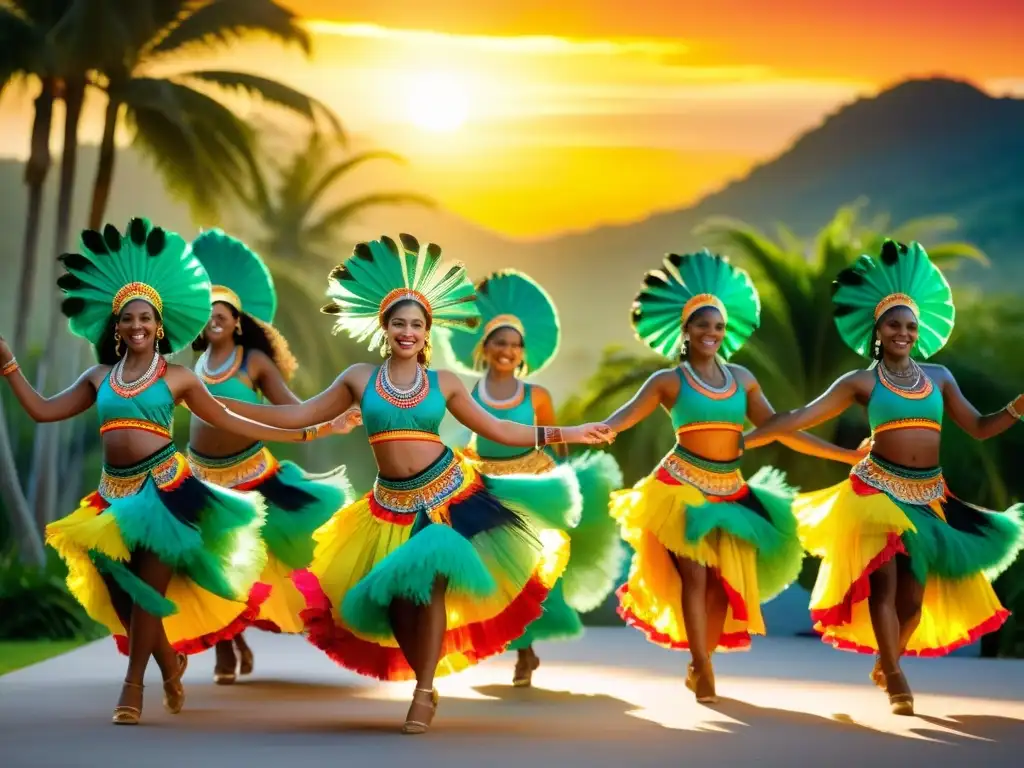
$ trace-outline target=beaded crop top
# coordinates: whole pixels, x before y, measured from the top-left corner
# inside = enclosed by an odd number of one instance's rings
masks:
[[[113,371],[104,380],[97,391],[96,404],[101,424],[100,435],[113,431],[129,429],[145,431],[170,439],[175,402],[163,375],[167,364],[162,363],[164,369],[148,384],[134,392],[120,391],[112,379]]]
[[[872,390],[867,406],[868,419],[873,435],[886,431],[912,428],[929,429],[941,431],[944,406],[942,394],[927,375],[922,372],[923,381],[916,391],[903,391],[886,380],[879,367],[876,374],[877,380]]]
[[[384,366],[380,366],[363,392],[360,404],[363,422],[371,445],[385,442],[404,441],[424,441],[440,443],[439,429],[448,408],[440,387],[437,372],[423,368],[424,384],[407,398],[393,390],[386,377]]]
[[[680,366],[675,369],[680,379],[680,388],[678,396],[670,411],[671,418],[677,437],[685,433],[709,430],[721,430],[741,433],[745,424],[747,403],[746,392],[732,375],[728,375],[728,382],[723,391],[715,391],[709,388],[700,381],[684,366]]]
[[[515,398],[497,404],[485,400],[480,393],[478,383],[472,390],[473,399],[486,411],[497,418],[531,426],[535,425],[535,411],[533,403],[533,387],[529,384],[524,383]],[[477,434],[475,440],[476,451],[482,459],[510,459],[530,453],[535,449],[509,446],[492,441]]]
[[[196,373],[204,383],[213,396],[221,398],[228,398],[250,403],[259,404],[263,399],[249,376],[247,367],[249,359],[248,352],[238,345],[228,368],[219,375],[209,375],[204,369],[205,356],[198,361],[194,369]]]

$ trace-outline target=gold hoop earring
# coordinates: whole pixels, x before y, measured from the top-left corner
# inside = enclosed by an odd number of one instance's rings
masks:
[[[114,334],[115,352],[118,357],[122,357],[121,344],[121,338],[119,332],[115,330]]]
[[[389,343],[387,339],[385,338],[380,347],[379,352],[381,357],[386,358],[390,356],[391,352],[391,348]]]
[[[165,332],[163,326],[159,326],[156,332],[156,338],[159,340],[163,340],[165,337]]]

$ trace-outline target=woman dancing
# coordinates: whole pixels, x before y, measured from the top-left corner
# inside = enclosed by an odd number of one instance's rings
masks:
[[[692,653],[686,683],[701,704],[717,701],[711,653],[749,648],[751,634],[765,634],[760,605],[786,588],[798,576],[803,556],[791,508],[793,493],[779,471],[764,466],[746,483],[738,470],[744,421],[761,424],[774,413],[753,375],[744,368],[724,362],[742,346],[759,324],[760,300],[748,275],[721,257],[704,251],[684,256],[668,255],[662,269],[648,273],[633,306],[632,321],[639,338],[661,355],[680,358],[682,364],[653,374],[636,395],[604,422],[617,433],[633,426],[662,406],[670,413],[678,442],[653,473],[631,489],[613,493],[611,511],[635,552],[627,584],[619,588],[620,615],[655,644]],[[810,435],[794,434],[785,441],[791,448],[812,455],[853,464],[860,456]]]
[[[568,528],[578,520],[581,500],[569,467],[538,476],[492,477],[480,474],[473,463],[443,445],[437,432],[447,410],[471,430],[492,440],[523,447],[541,447],[561,442],[598,443],[607,440],[607,430],[598,424],[575,427],[528,426],[492,417],[477,405],[453,373],[428,369],[432,327],[471,328],[480,322],[473,288],[461,265],[444,266],[437,245],[420,246],[414,237],[401,235],[402,249],[390,238],[357,245],[353,256],[331,272],[328,295],[334,300],[322,310],[338,316],[337,327],[381,350],[383,365],[357,364],[344,371],[326,391],[297,406],[237,405],[239,412],[283,426],[309,424],[359,405],[380,472],[371,492],[336,514],[313,536],[317,542],[311,567],[292,576],[310,606],[303,614],[310,640],[341,665],[381,680],[416,679],[416,687],[402,732],[423,733],[429,728],[439,700],[433,678],[464,668],[501,651],[541,614],[543,600],[564,569],[568,549],[564,534],[540,537],[545,531]]]
[[[941,424],[944,410],[964,430],[979,440],[995,436],[1012,426],[1024,412],[1024,394],[996,413],[982,416],[964,397],[949,371],[942,366],[915,362],[913,355],[925,360],[943,348],[953,328],[954,308],[948,283],[917,242],[908,246],[886,240],[877,261],[866,255],[837,276],[833,297],[836,324],[842,339],[857,353],[874,360],[870,369],[853,371],[839,378],[825,393],[804,408],[773,416],[748,435],[746,446],[755,447],[836,417],[856,402],[866,406],[872,432],[870,453],[852,469],[849,479],[831,488],[799,496],[794,506],[803,545],[823,562],[810,600],[811,614],[824,641],[840,649],[879,654],[870,678],[887,692],[893,713],[913,715],[913,696],[900,666],[900,655],[941,656],[998,628],[1007,617],[989,582],[1013,561],[1022,545],[1022,505],[1001,514],[963,503],[948,491],[939,465]]]
[[[68,389],[48,399],[39,395],[22,375],[8,346],[0,339],[1,372],[27,413],[38,423],[66,420],[97,404],[105,459],[98,490],[85,498],[76,512],[47,526],[46,539],[68,564],[68,587],[90,616],[110,629],[120,650],[128,654],[128,669],[113,719],[114,724],[137,724],[141,717],[144,673],[151,654],[164,678],[164,707],[173,714],[180,712],[185,698],[181,680],[188,654],[204,651],[218,640],[230,638],[255,616],[269,589],[256,581],[267,560],[260,533],[265,511],[259,496],[240,494],[203,483],[192,475],[186,459],[176,452],[170,433],[174,404],[181,401],[206,422],[260,440],[303,441],[329,433],[328,425],[303,430],[272,428],[235,416],[218,404],[191,370],[167,363],[163,356],[186,347],[202,329],[210,313],[210,284],[204,269],[180,236],[135,218],[123,237],[114,226],[82,232],[82,252],[61,257],[67,272],[57,282],[67,295],[62,306],[72,333],[94,343],[99,360]]]
[[[292,462],[278,462],[262,442],[216,427],[192,415],[187,459],[194,475],[204,482],[239,491],[258,491],[266,505],[265,526],[260,530],[268,549],[268,562],[259,580],[271,587],[270,598],[261,605],[255,625],[271,631],[297,633],[303,629],[299,614],[305,603],[290,579],[291,570],[308,567],[313,552],[312,533],[354,497],[342,466],[328,474],[310,476]],[[203,233],[192,242],[192,250],[212,281],[212,311],[202,335],[191,346],[202,353],[194,369],[212,395],[257,403],[264,398],[274,404],[300,403],[286,383],[298,368],[285,340],[271,324],[278,304],[272,277],[262,260],[242,242],[216,229]],[[217,684],[232,684],[238,675],[251,674],[255,658],[240,632],[233,638],[217,642],[214,679]]]
[[[526,425],[555,424],[555,413],[550,394],[545,388],[522,381],[529,374],[537,374],[553,360],[560,342],[560,327],[555,306],[545,291],[532,279],[511,269],[487,277],[475,286],[482,323],[471,333],[444,334],[456,364],[466,373],[486,373],[472,390],[472,398],[493,416]],[[584,631],[578,613],[593,610],[606,599],[622,569],[623,551],[615,522],[608,514],[609,494],[623,485],[621,471],[611,454],[589,453],[568,463],[578,479],[583,500],[581,521],[571,532],[571,556],[564,575],[545,599],[543,615],[528,626],[527,631],[509,647],[519,652],[512,685],[527,688],[540,661],[533,647],[535,641],[578,638]],[[472,453],[483,461],[479,470],[486,475],[538,474],[552,470],[565,457],[564,444],[545,449],[513,447],[474,435]]]

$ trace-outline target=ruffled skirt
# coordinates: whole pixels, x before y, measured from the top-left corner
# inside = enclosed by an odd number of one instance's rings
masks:
[[[162,619],[169,641],[179,653],[197,653],[237,634],[256,617],[271,589],[257,580],[268,559],[260,533],[265,513],[262,498],[257,494],[242,494],[203,483],[193,475],[185,458],[170,445],[129,468],[104,467],[98,490],[83,499],[78,510],[46,527],[46,539],[68,565],[68,588],[93,619],[109,628],[122,652],[127,652],[127,630],[118,615],[129,616],[133,604]],[[135,574],[132,554],[141,551],[151,552],[174,571],[164,596]]]
[[[662,460],[657,470],[632,488],[612,494],[611,513],[620,523],[623,538],[635,549],[627,583],[619,588],[619,614],[629,624],[644,632],[651,643],[679,651],[689,647],[682,616],[682,583],[673,555],[689,559],[710,568],[723,586],[728,598],[728,612],[717,651],[749,649],[752,634],[766,633],[759,604],[776,596],[798,577],[803,557],[791,506],[795,493],[778,470],[763,467],[746,483],[735,463],[705,461],[678,446]]]
[[[513,651],[525,648],[538,641],[575,639],[583,635],[583,625],[579,614],[595,609],[608,597],[621,571],[624,553],[615,520],[608,513],[610,494],[622,486],[622,475],[616,460],[608,453],[589,452],[566,462],[574,475],[583,500],[580,521],[570,532],[570,558],[564,574],[543,603],[543,614],[529,626],[524,634],[509,646]],[[487,475],[540,474],[551,471],[557,466],[555,459],[545,451],[537,451],[511,459],[487,459],[481,461],[481,471]]]
[[[794,504],[801,540],[809,553],[823,559],[810,602],[812,618],[824,641],[844,650],[877,654],[878,648],[868,609],[870,575],[898,554],[908,555],[912,575],[925,586],[922,616],[905,652],[909,656],[941,656],[970,643],[1001,626],[1009,615],[1000,603],[990,582],[1015,559],[1022,546],[1022,504],[1000,513],[969,505],[948,493],[940,468],[924,470],[902,467],[871,454],[854,467],[848,479],[832,487],[799,496]]]
[[[312,534],[336,512],[350,502],[354,496],[343,466],[320,475],[308,474],[291,461],[279,462],[261,442],[247,449],[229,457],[208,457],[189,447],[188,458],[193,474],[206,483],[242,492],[257,491],[265,502],[266,518],[261,533],[268,550],[268,560],[259,580],[271,587],[270,596],[260,607],[254,626],[270,631],[293,633],[302,632],[303,626],[299,614],[306,604],[290,579],[293,570],[307,567],[312,559],[313,545]]]
[[[447,623],[437,672],[439,676],[456,672],[500,652],[541,614],[544,599],[563,572],[568,556],[568,538],[563,532],[579,520],[581,499],[571,470],[562,467],[542,476],[492,477],[480,474],[476,463],[448,450],[436,462],[412,479],[390,480],[379,476],[372,491],[337,513],[313,535],[316,545],[310,569],[293,573],[293,581],[306,598],[307,608],[302,614],[309,640],[340,665],[362,674],[384,680],[412,679],[415,675],[397,644],[389,621],[388,608],[396,598],[427,604],[437,578],[445,578]]]

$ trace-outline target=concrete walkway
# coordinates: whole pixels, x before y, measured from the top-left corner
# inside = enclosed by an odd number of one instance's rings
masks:
[[[173,717],[163,712],[158,671],[151,665],[143,724],[133,728],[108,724],[126,663],[106,640],[58,658],[0,678],[0,766],[8,768],[144,767],[225,768],[267,766],[407,765],[411,768],[498,766],[886,766],[921,761],[934,766],[1019,765],[1024,749],[1024,661],[955,658],[906,661],[905,669],[916,693],[918,718],[890,716],[885,696],[867,681],[871,658],[833,651],[814,639],[787,637],[757,639],[752,653],[723,655],[716,659],[720,705],[700,707],[682,684],[686,656],[652,647],[633,629],[592,629],[580,643],[540,645],[542,664],[529,691],[510,687],[514,659],[510,654],[438,683],[442,699],[433,730],[423,737],[399,735],[412,685],[381,684],[341,671],[301,638],[246,633],[256,655],[256,673],[231,688],[212,684],[212,653],[192,658],[186,679],[188,698],[184,712]]]

